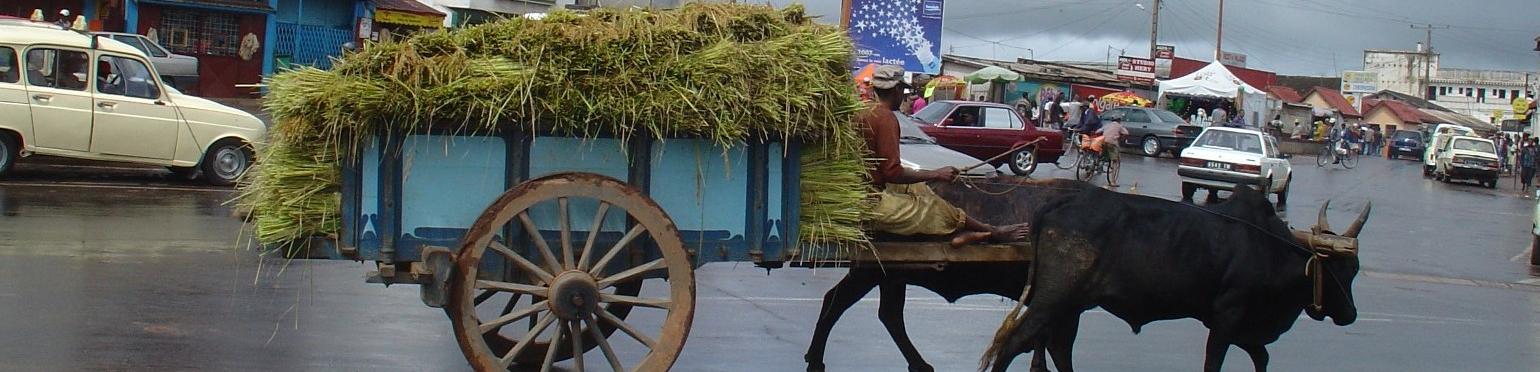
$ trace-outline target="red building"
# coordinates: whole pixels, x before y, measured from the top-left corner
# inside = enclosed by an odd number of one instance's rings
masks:
[[[1260,88],[1277,85],[1277,75],[1272,72],[1225,65],[1228,70],[1238,78],[1251,86]],[[1175,77],[1185,76],[1194,72],[1210,64],[1210,62],[1184,58],[1180,57],[1174,57],[1171,62],[1171,67],[1170,76]]]
[[[241,88],[236,85],[260,84],[264,70],[263,48],[271,48],[266,38],[268,18],[273,11],[266,0],[138,0],[137,5],[137,27],[132,31],[159,40],[160,44],[174,53],[196,57],[199,61],[199,79],[197,95],[211,97],[251,97],[256,90],[252,88]]]

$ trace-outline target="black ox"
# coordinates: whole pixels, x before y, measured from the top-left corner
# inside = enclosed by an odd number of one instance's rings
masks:
[[[952,302],[962,297],[978,294],[994,294],[1013,299],[1022,293],[1028,281],[1029,264],[1022,262],[995,262],[988,263],[907,266],[897,263],[889,263],[880,267],[862,266],[852,267],[844,278],[826,293],[810,346],[805,356],[808,371],[824,371],[824,353],[830,332],[841,315],[874,288],[879,288],[878,317],[900,350],[912,372],[926,372],[935,370],[921,356],[907,335],[903,317],[906,286],[913,285],[925,288]],[[997,178],[985,181],[933,186],[937,194],[977,218],[993,224],[1027,223],[1037,209],[1055,199],[1097,187],[1087,183],[1064,179],[1036,180]],[[1046,365],[1043,357],[1034,357],[1032,365]]]
[[[1082,312],[1099,306],[1130,324],[1136,334],[1144,324],[1159,320],[1195,318],[1211,329],[1206,344],[1204,371],[1218,371],[1231,344],[1248,353],[1257,371],[1265,371],[1269,357],[1265,347],[1293,326],[1302,310],[1318,321],[1330,316],[1337,325],[1350,325],[1357,317],[1350,286],[1359,269],[1356,238],[1369,214],[1368,205],[1341,235],[1331,234],[1322,206],[1316,227],[1307,232],[1291,230],[1261,194],[1241,186],[1228,202],[1206,208],[1159,199],[1092,189],[1041,207],[1035,217],[1033,242],[1036,249],[1030,286],[1023,294],[1024,315],[1017,317],[1021,305],[1005,320],[982,359],[980,368],[1003,372],[1017,355],[1036,350],[1034,370],[1044,348],[1052,352],[1055,365],[1063,372],[1074,370],[1069,357]]]

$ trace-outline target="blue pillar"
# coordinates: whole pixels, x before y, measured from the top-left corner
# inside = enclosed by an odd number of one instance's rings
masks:
[[[81,8],[80,15],[84,17],[88,23],[89,21],[96,19],[96,7],[92,0],[81,0]]]
[[[266,21],[265,34],[263,38],[262,49],[262,53],[263,73],[264,77],[271,76],[274,72],[274,55],[278,39],[277,34],[277,12],[266,14]],[[268,0],[269,6],[276,10],[278,6],[278,0]],[[264,92],[267,88],[263,88]]]
[[[139,33],[137,26],[138,16],[138,0],[125,0],[124,4],[125,32],[132,33]]]

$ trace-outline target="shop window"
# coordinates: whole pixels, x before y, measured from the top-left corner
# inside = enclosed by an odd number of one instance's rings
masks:
[[[0,82],[7,83],[15,83],[19,82],[20,76],[19,64],[15,50],[7,47],[0,47]]]
[[[183,10],[168,10],[162,14],[159,44],[168,48],[174,53],[194,55],[227,56],[236,56],[239,48],[240,39],[237,19],[236,15]]]

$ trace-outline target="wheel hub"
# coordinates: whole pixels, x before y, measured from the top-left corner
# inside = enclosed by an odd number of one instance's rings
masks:
[[[600,291],[597,283],[593,276],[587,273],[579,271],[569,271],[558,275],[552,282],[549,291],[549,306],[552,313],[562,320],[583,320],[597,311],[600,300]]]

